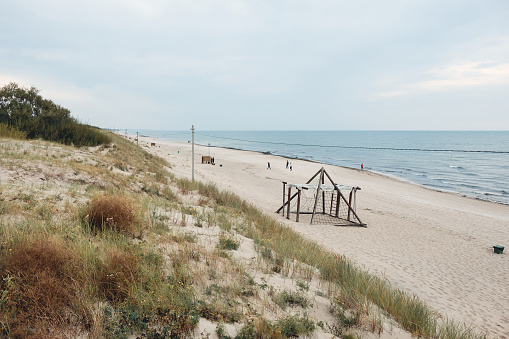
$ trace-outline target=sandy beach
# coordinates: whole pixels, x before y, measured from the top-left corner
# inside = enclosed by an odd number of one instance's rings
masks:
[[[332,251],[346,255],[371,272],[385,277],[397,287],[426,301],[442,315],[458,322],[464,322],[478,330],[487,332],[490,337],[509,338],[509,216],[509,206],[467,198],[453,193],[441,192],[366,171],[291,159],[293,170],[286,169],[286,158],[252,152],[201,146],[195,145],[195,179],[205,182],[213,182],[220,188],[232,191],[305,236]],[[288,220],[275,212],[282,203],[282,182],[304,183],[323,166],[338,184],[362,187],[357,196],[357,212],[362,221],[367,224],[367,228],[323,225],[311,225]],[[191,144],[140,137],[140,146],[168,160],[173,166],[172,171],[175,175],[191,178]],[[215,158],[216,165],[201,164],[201,156],[209,154]],[[494,254],[493,245],[501,245],[507,247],[503,254]],[[267,169],[267,162],[271,163],[271,170]],[[155,141],[156,146],[148,146]]]

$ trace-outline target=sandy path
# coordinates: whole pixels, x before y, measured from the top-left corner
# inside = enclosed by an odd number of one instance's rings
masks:
[[[364,171],[325,165],[327,171],[338,184],[361,186],[357,201],[357,210],[362,221],[368,224],[368,228],[323,226],[298,223],[279,218],[300,233],[333,251],[347,255],[373,272],[385,276],[398,287],[423,299],[442,314],[488,332],[490,336],[509,339],[509,255],[509,206],[485,202],[449,193],[439,192],[416,185]],[[214,182],[221,188],[231,190],[276,217],[275,211],[282,203],[282,181],[303,183],[321,168],[321,164],[298,160],[290,160],[294,168],[291,172],[285,168],[286,159],[258,153],[200,146],[195,146],[195,179],[207,182]],[[156,142],[157,147],[150,147],[151,151],[169,160],[173,167],[173,171],[177,176],[191,177],[191,144],[187,143],[161,141],[148,138],[140,138],[141,143]],[[201,164],[201,155],[209,155],[215,156],[216,166]],[[493,254],[492,245],[501,245],[507,247],[503,255]],[[267,164],[270,160],[272,169],[268,171]]]

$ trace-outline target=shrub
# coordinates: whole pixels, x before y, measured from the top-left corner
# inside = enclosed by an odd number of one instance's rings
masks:
[[[125,196],[117,195],[104,195],[100,196],[97,196],[92,199],[87,210],[87,215],[85,219],[87,223],[93,230],[97,231],[108,230],[108,229],[120,232],[132,233],[135,229],[138,219],[137,215],[138,209],[133,200]]]
[[[0,333],[15,337],[46,337],[48,327],[58,328],[64,325],[70,315],[69,311],[80,311],[69,309],[73,304],[77,290],[72,278],[75,272],[80,272],[78,261],[75,255],[61,244],[55,241],[43,240],[20,243],[1,254],[0,262],[2,262],[0,288],[1,295],[0,304],[0,317],[2,325]]]
[[[3,123],[0,123],[0,137],[14,139],[19,139],[23,140],[26,139],[26,132],[21,131],[16,128]]]
[[[104,263],[99,265],[98,274],[98,282],[100,287],[100,291],[103,296],[112,302],[116,303],[124,301],[129,297],[129,290],[138,277],[138,268],[139,266],[137,257],[130,252],[112,249],[106,252]]]

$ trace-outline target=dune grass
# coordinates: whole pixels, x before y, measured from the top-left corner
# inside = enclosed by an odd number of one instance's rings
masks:
[[[5,138],[14,139],[25,140],[27,136],[26,132],[20,131],[20,130],[5,123],[0,123],[0,138]]]

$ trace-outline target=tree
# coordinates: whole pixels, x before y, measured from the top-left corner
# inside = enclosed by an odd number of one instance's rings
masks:
[[[21,87],[17,84],[12,82],[0,89],[0,124],[6,124],[26,133],[28,139],[34,139],[39,138],[51,141],[55,141],[66,144],[72,144],[76,146],[93,146],[111,142],[110,138],[96,129],[80,123],[70,115],[71,111],[57,104],[50,100],[42,98],[39,94],[39,90],[34,87],[29,88]]]
[[[45,117],[70,118],[70,110],[69,110],[58,105],[47,99],[43,99],[39,94],[39,90],[34,87],[29,88],[21,87],[17,84],[12,82],[0,89],[0,123],[14,124],[16,125],[25,120],[35,117]]]

